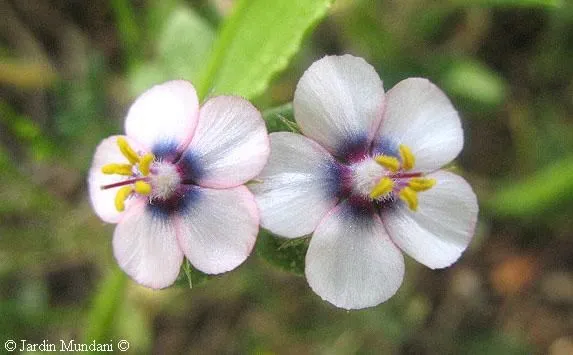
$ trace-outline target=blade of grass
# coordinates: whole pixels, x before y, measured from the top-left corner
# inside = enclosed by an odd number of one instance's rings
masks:
[[[119,268],[115,267],[103,280],[93,299],[91,307],[87,316],[86,326],[83,338],[83,343],[90,343],[94,341],[99,344],[108,342],[113,328],[115,317],[123,299],[128,278]]]
[[[132,4],[129,0],[110,0],[110,6],[114,15],[119,35],[126,58],[128,68],[133,68],[139,62],[142,51],[140,50],[141,36],[140,30],[137,23],[135,13],[133,9]]]

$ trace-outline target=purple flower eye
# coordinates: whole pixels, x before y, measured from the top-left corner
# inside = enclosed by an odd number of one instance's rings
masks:
[[[250,186],[261,212],[261,226],[277,234],[291,239],[313,233],[306,257],[305,275],[312,289],[324,299],[341,308],[356,309],[374,306],[390,298],[402,283],[404,271],[403,251],[418,261],[432,268],[446,267],[456,261],[469,244],[475,228],[478,209],[476,196],[463,178],[440,169],[458,155],[463,145],[463,133],[459,117],[454,107],[442,91],[426,79],[412,78],[402,81],[385,94],[381,81],[373,67],[360,58],[345,55],[324,57],[316,62],[304,73],[297,86],[293,103],[295,119],[304,135],[282,132],[271,134],[271,154],[267,165],[257,178],[261,183]]]
[[[92,207],[104,222],[117,223],[113,238],[114,255],[122,269],[140,284],[154,288],[167,287],[175,281],[184,257],[188,258],[192,265],[202,272],[216,274],[234,269],[248,257],[254,245],[258,231],[259,215],[253,195],[243,184],[257,175],[266,163],[269,153],[269,141],[264,123],[258,110],[247,101],[239,97],[223,96],[211,98],[200,109],[195,89],[187,81],[171,81],[152,88],[140,96],[130,108],[125,124],[126,136],[113,136],[103,140],[96,150],[89,176],[89,188]]]

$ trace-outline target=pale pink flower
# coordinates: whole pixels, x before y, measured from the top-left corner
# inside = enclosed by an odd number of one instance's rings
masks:
[[[304,73],[297,86],[294,99],[294,116],[304,136],[285,132],[271,134],[271,154],[267,165],[258,177],[263,183],[251,185],[261,212],[261,226],[280,236],[291,238],[312,234],[306,257],[305,273],[310,286],[321,297],[338,307],[356,309],[374,306],[390,298],[399,288],[404,276],[404,262],[401,250],[430,268],[444,268],[457,260],[468,245],[474,232],[478,209],[476,196],[464,179],[440,168],[454,159],[463,147],[463,132],[458,114],[443,92],[426,79],[412,78],[401,81],[385,95],[382,83],[373,67],[360,58],[346,55],[325,57],[316,62]]]
[[[114,136],[104,139],[97,147],[89,175],[89,189],[92,205],[97,215],[104,221],[117,224],[113,237],[113,252],[121,268],[138,283],[153,288],[163,288],[172,284],[176,279],[185,256],[195,268],[210,275],[233,270],[248,257],[254,245],[258,231],[259,215],[253,195],[243,184],[258,174],[267,160],[269,153],[269,141],[264,123],[258,110],[247,101],[239,97],[223,96],[211,98],[200,108],[194,87],[188,82],[179,80],[157,85],[142,94],[130,108],[125,121],[125,136]]]

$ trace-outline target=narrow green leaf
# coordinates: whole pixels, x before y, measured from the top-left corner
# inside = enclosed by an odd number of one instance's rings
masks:
[[[115,17],[120,38],[127,59],[127,63],[130,67],[136,64],[141,56],[140,45],[140,40],[141,36],[134,11],[131,2],[127,0],[110,0],[110,5]]]
[[[333,0],[275,0],[271,2],[267,0],[239,0],[232,14],[223,25],[215,44],[199,86],[199,95],[202,99],[208,94],[236,94],[251,100],[265,90],[273,76],[285,68],[291,58],[298,50],[306,32],[315,25],[324,17]]]
[[[286,271],[292,272],[300,275],[304,274],[305,260],[306,252],[308,248],[308,238],[286,239],[280,238],[265,230],[261,229],[257,240],[256,249],[256,253],[261,257],[273,265],[278,267]]]
[[[453,62],[449,67],[444,74],[442,80],[444,89],[453,94],[469,101],[480,104],[480,106],[496,107],[504,102],[507,90],[507,83],[499,74],[479,62],[470,59]]]
[[[83,342],[88,343],[94,341],[97,343],[106,343],[111,335],[115,317],[123,299],[124,293],[128,278],[119,268],[115,268],[103,280],[94,298],[89,312],[87,316],[86,326],[83,337]]]
[[[491,209],[496,213],[503,216],[516,217],[529,217],[542,214],[548,211],[552,211],[568,202],[573,201],[573,156],[569,156],[558,161],[529,177],[517,182],[508,183],[500,188],[488,202]]]
[[[498,6],[509,7],[561,7],[563,4],[563,0],[452,0],[454,4],[466,6],[476,6],[474,5],[492,7]]]

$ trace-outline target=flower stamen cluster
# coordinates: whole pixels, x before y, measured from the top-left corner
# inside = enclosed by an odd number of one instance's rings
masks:
[[[418,207],[418,200],[417,193],[429,190],[437,183],[435,179],[422,177],[422,173],[413,172],[405,173],[414,169],[415,163],[415,157],[410,148],[405,145],[399,145],[400,159],[387,155],[379,155],[374,157],[374,161],[386,169],[387,172],[372,189],[369,196],[373,201],[382,198],[386,199],[392,196],[396,195],[407,204],[412,211],[416,211]]]
[[[122,164],[112,163],[104,165],[101,169],[102,173],[109,175],[115,174],[130,177],[130,179],[118,183],[101,186],[101,190],[119,186],[123,186],[117,191],[116,196],[114,201],[117,211],[121,212],[125,210],[125,200],[135,193],[146,196],[152,194],[152,187],[146,178],[150,175],[150,168],[155,159],[153,153],[147,153],[140,155],[130,146],[126,139],[122,137],[118,137],[116,141],[120,151],[130,164]],[[131,186],[124,186],[122,185],[133,185]]]

